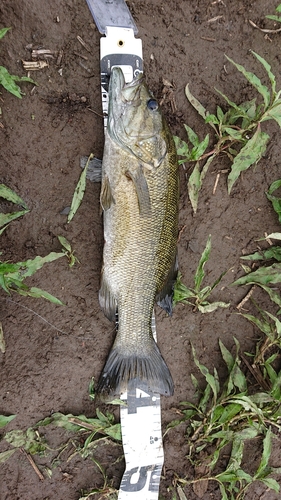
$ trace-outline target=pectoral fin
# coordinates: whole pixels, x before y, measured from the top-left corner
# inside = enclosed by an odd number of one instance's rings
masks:
[[[125,175],[132,180],[134,184],[136,191],[138,199],[139,208],[140,216],[143,217],[147,217],[151,216],[151,206],[149,190],[147,182],[144,174],[142,165],[140,164],[137,168],[131,171],[128,170]]]
[[[168,275],[165,283],[162,289],[156,297],[156,301],[159,306],[167,312],[170,316],[172,315],[173,301],[173,296],[174,286],[177,278],[178,270],[178,259],[176,254],[175,259],[171,267],[170,271]]]
[[[105,175],[102,180],[101,191],[100,198],[100,202],[103,209],[103,210],[107,210],[111,207],[112,203],[115,203],[114,198],[112,194],[110,183],[107,175]]]

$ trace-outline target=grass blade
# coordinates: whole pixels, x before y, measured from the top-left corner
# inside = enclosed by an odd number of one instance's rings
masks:
[[[2,324],[0,321],[0,351],[3,353],[5,353],[6,348],[4,334]],[[1,416],[0,418],[0,421],[1,422]],[[1,424],[2,423],[0,423],[0,428],[1,426]]]
[[[0,197],[4,198],[5,199],[21,206],[25,209],[28,210],[28,208],[26,204],[22,198],[16,193],[11,189],[5,185],[4,184],[0,184]]]
[[[275,76],[271,71],[271,67],[267,62],[267,61],[260,56],[260,55],[255,52],[251,50],[251,52],[258,60],[263,66],[264,67],[266,71],[268,76],[271,83],[272,89],[274,96],[276,93],[276,81]]]
[[[0,464],[3,463],[9,459],[13,454],[16,450],[17,449],[10,449],[12,450],[8,450],[0,453]]]
[[[87,171],[90,160],[92,160],[94,156],[91,152],[88,158],[88,160],[80,176],[80,178],[76,187],[75,190],[72,201],[70,210],[67,221],[68,223],[72,220],[80,205],[82,201],[84,194],[86,186],[86,181]]]
[[[255,283],[257,284],[264,285],[280,283],[281,281],[281,263],[275,263],[270,266],[261,267],[255,271],[243,276],[232,283],[232,285],[242,285]]]
[[[4,214],[5,213],[0,213],[0,226],[1,228],[8,225],[11,221],[16,219],[26,214],[29,210],[24,210],[16,212],[15,212]]]
[[[16,415],[10,415],[8,416],[0,415],[0,428],[2,428],[6,425],[16,417]]]
[[[62,301],[51,294],[39,288],[35,287],[31,287],[30,289],[24,290],[17,290],[20,295],[33,297],[36,298],[44,298],[55,304],[60,305],[65,305]]]
[[[29,259],[26,261],[16,263],[20,266],[20,270],[12,273],[8,273],[7,276],[9,278],[17,279],[21,281],[27,277],[32,276],[37,271],[42,268],[45,263],[52,262],[66,255],[62,252],[59,253],[55,252],[50,252],[46,257],[37,256],[33,259]]]
[[[243,66],[239,64],[234,62],[232,59],[227,56],[226,57],[230,63],[231,62],[245,77],[254,87],[262,96],[264,100],[265,109],[267,109],[270,103],[270,93],[267,87],[261,83],[260,79],[253,73],[250,72],[246,70]]]
[[[271,454],[272,442],[272,433],[271,428],[269,428],[266,433],[266,435],[263,441],[263,448],[262,457],[258,468],[255,474],[255,479],[257,479],[262,476],[265,470],[268,466],[269,459]]]
[[[209,303],[205,305],[198,304],[198,310],[202,313],[208,313],[212,312],[216,310],[220,307],[222,308],[226,308],[230,306],[230,303],[226,303],[221,301],[217,301],[215,302]]]
[[[189,84],[187,84],[185,88],[185,93],[187,98],[192,106],[196,109],[200,116],[202,116],[205,120],[206,118],[206,110],[203,106],[191,93],[189,89]]]
[[[260,121],[262,122],[265,121],[272,119],[273,119],[276,121],[280,128],[281,128],[281,104],[280,99],[277,104],[264,113]]]
[[[8,28],[4,28],[0,29],[0,39],[4,37],[7,32],[11,29],[9,26]]]
[[[209,258],[211,249],[211,235],[209,235],[207,241],[206,246],[201,256],[195,275],[194,279],[195,285],[195,291],[197,294],[200,290],[201,284],[203,280],[205,275],[204,271],[204,267]]]
[[[246,170],[252,165],[260,160],[266,149],[266,145],[269,138],[269,135],[261,131],[260,125],[252,137],[240,151],[235,158],[232,166],[231,171],[228,177],[228,193],[230,193],[232,188],[234,184],[238,178],[241,172]]]

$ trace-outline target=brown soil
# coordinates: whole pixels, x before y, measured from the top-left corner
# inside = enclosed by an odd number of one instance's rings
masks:
[[[1,318],[6,340],[6,354],[0,354],[1,372],[0,414],[17,414],[16,418],[4,430],[25,429],[53,412],[95,415],[95,404],[89,399],[88,387],[91,376],[98,378],[114,336],[113,328],[100,310],[98,296],[103,240],[103,231],[99,205],[99,185],[88,182],[83,204],[71,224],[61,212],[70,203],[80,173],[79,158],[92,152],[102,158],[103,138],[99,76],[99,35],[84,0],[42,2],[6,0],[0,6],[1,27],[11,26],[12,30],[1,41],[1,63],[13,74],[24,75],[21,60],[30,60],[30,47],[64,51],[62,61],[58,66],[55,58],[49,60],[49,66],[33,75],[39,86],[33,91],[30,84],[21,84],[26,95],[20,100],[3,90],[1,97],[1,181],[23,197],[31,211],[20,220],[14,221],[1,237],[2,260],[20,261],[61,249],[56,235],[64,235],[71,243],[80,262],[70,270],[64,258],[47,265],[30,280],[31,285],[43,288],[61,299],[67,305],[57,306],[46,301],[12,295],[10,299],[1,291]],[[217,346],[219,337],[232,350],[234,336],[239,340],[243,351],[253,351],[260,333],[237,313],[236,306],[248,289],[228,286],[234,279],[243,274],[238,257],[257,249],[257,238],[279,229],[277,217],[264,193],[272,182],[280,177],[279,143],[280,131],[276,123],[266,122],[264,127],[271,137],[266,153],[257,166],[244,173],[233,188],[231,196],[227,195],[226,179],[231,163],[223,156],[211,166],[200,194],[198,212],[194,215],[188,198],[186,179],[191,167],[181,168],[180,229],[184,227],[179,244],[179,260],[184,282],[191,287],[195,270],[208,236],[212,234],[212,253],[207,267],[206,283],[211,284],[225,269],[229,271],[211,299],[230,301],[230,308],[203,315],[182,304],[176,307],[171,319],[158,308],[156,314],[159,346],[172,372],[175,385],[175,396],[162,399],[163,430],[169,421],[177,417],[176,409],[181,401],[192,400],[194,392],[189,374],[198,372],[192,359],[190,343],[194,344],[201,362],[212,370],[215,365],[222,377],[226,372]],[[256,92],[226,59],[225,54],[261,76],[264,72],[248,50],[255,50],[270,63],[280,85],[280,34],[267,35],[249,25],[249,18],[259,26],[273,27],[273,22],[265,19],[265,15],[274,13],[277,2],[258,0],[177,0],[170,2],[146,1],[128,1],[143,41],[145,69],[150,88],[160,98],[163,78],[174,83],[175,112],[169,102],[164,103],[164,111],[174,133],[184,138],[183,123],[187,123],[203,138],[209,129],[185,99],[184,88],[189,81],[191,90],[209,110],[214,111],[217,104],[225,104],[214,88],[218,88],[237,103],[254,97]],[[41,481],[23,454],[18,451],[1,466],[0,500],[78,500],[81,491],[102,486],[103,480],[94,463],[88,459],[61,460],[53,470],[52,477]],[[184,428],[179,427],[165,437],[165,467],[161,484],[161,498],[171,499],[168,489],[175,474],[192,478],[195,472],[185,457],[186,447]],[[118,489],[124,466],[122,462],[114,464],[117,452],[108,446],[101,459],[107,475]],[[259,483],[247,492],[246,499],[278,500],[278,495]],[[260,442],[247,449],[246,463],[257,464],[261,449]],[[43,430],[53,449],[62,443],[62,432]],[[203,499],[219,500],[221,496],[216,484],[211,482]],[[272,465],[280,466],[280,447],[276,443],[272,457]],[[37,464],[51,466],[48,457],[36,457]],[[191,487],[185,490],[189,500],[197,498]],[[77,39],[81,35],[90,48],[88,53]],[[265,296],[257,290],[255,297],[264,306]],[[220,176],[215,195],[213,189],[218,172]],[[3,440],[1,450],[8,448]]]

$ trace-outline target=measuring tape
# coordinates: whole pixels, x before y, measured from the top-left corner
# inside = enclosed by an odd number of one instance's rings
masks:
[[[121,482],[119,493],[118,500],[154,500],[158,499],[158,495],[161,473],[164,461],[164,457],[161,427],[161,414],[160,395],[149,391],[147,385],[133,380],[129,382],[128,390],[126,394],[122,395],[122,399],[126,400],[127,406],[120,406],[120,415],[123,446],[126,464],[126,469]],[[153,313],[152,322],[152,331],[156,341],[155,315]]]
[[[160,395],[150,392],[147,385],[141,381],[132,380],[128,382],[127,392],[121,396],[126,405],[120,407],[120,415],[123,446],[126,464],[126,468],[120,486],[118,500],[157,500],[159,489],[161,473],[164,461],[163,446],[161,428],[161,416]],[[86,0],[100,33],[105,34],[100,40],[101,93],[104,118],[104,127],[107,127],[108,99],[108,86],[112,67],[117,66],[121,67],[126,83],[131,82],[139,73],[143,72],[142,41],[134,36],[138,31],[124,0],[113,0],[109,3],[105,0]],[[152,333],[156,341],[156,335],[155,317],[153,313],[152,322]]]

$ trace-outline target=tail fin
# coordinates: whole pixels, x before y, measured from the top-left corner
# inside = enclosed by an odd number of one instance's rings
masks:
[[[152,350],[146,355],[146,353],[129,355],[117,347],[113,347],[109,355],[98,382],[96,391],[102,400],[106,402],[118,397],[127,390],[129,380],[136,379],[143,381],[147,384],[150,391],[162,394],[168,396],[173,394],[174,387],[172,378],[169,370],[161,354],[157,345],[153,339]]]

